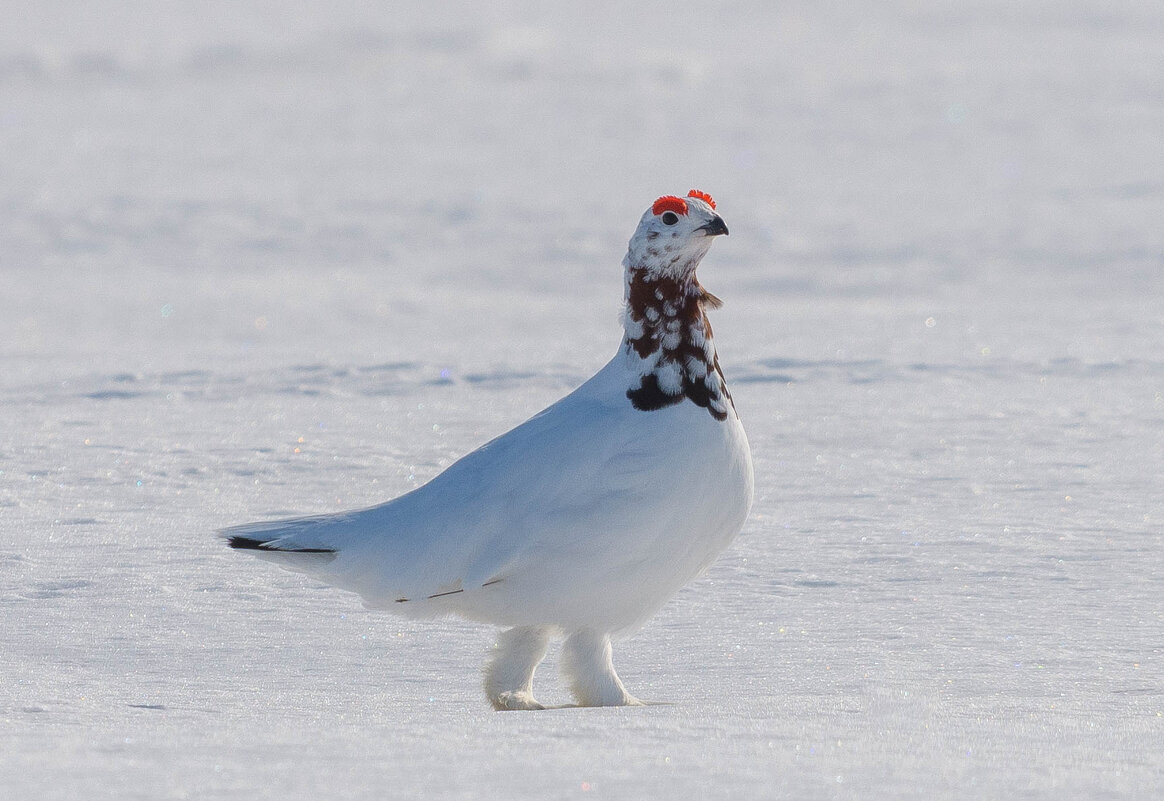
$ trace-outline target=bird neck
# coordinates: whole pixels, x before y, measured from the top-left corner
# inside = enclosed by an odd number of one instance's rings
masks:
[[[679,279],[627,264],[626,269],[626,306],[624,320],[625,335],[622,350],[633,377],[626,395],[637,410],[652,411],[689,400],[706,409],[716,420],[725,420],[734,407],[719,365],[711,328],[705,309],[719,307],[722,303],[702,287],[692,272]]]

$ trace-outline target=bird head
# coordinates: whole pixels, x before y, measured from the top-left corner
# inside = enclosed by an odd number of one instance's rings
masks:
[[[686,197],[662,196],[644,213],[634,234],[629,241],[628,252],[624,264],[628,269],[643,270],[652,276],[682,279],[691,276],[710,246],[713,236],[729,234],[722,218],[715,212],[715,203],[711,196],[698,190],[691,190]]]

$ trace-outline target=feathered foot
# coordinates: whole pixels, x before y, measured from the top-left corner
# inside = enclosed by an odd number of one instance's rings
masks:
[[[572,694],[579,706],[610,706],[643,705],[643,703],[629,694],[616,673],[612,661],[612,649],[609,635],[588,629],[584,629],[573,633],[567,639],[563,647],[561,662],[562,671]]]
[[[505,631],[499,637],[492,657],[485,671],[485,691],[495,710],[535,710],[545,708],[535,700],[532,693],[532,683],[534,674],[545,655],[553,627],[532,626],[521,626]]]

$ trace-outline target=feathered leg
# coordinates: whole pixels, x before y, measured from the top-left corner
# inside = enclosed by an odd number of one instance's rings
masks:
[[[523,626],[513,628],[501,633],[485,673],[485,691],[495,710],[531,710],[544,708],[532,696],[532,683],[535,670],[544,658],[553,628],[540,626]]]
[[[561,666],[571,692],[579,706],[609,706],[642,705],[640,701],[629,694],[616,673],[612,661],[612,649],[609,635],[584,628],[570,635],[563,646]]]

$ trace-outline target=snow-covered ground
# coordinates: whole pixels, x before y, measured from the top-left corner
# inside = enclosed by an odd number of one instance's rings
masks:
[[[610,3],[545,4],[24,2],[3,2],[0,57],[0,798],[63,798],[1159,798],[1164,791],[1164,10],[1158,2]],[[714,317],[721,359],[755,451],[757,507],[733,549],[614,653],[629,690],[662,706],[499,715],[485,706],[479,674],[493,632],[455,620],[422,625],[363,610],[355,598],[224,549],[214,530],[267,516],[340,510],[395,497],[571,389],[604,363],[617,345],[622,253],[640,213],[658,194],[709,190],[732,230],[702,265],[701,280],[727,303]],[[566,702],[553,654],[538,674],[546,701]]]

